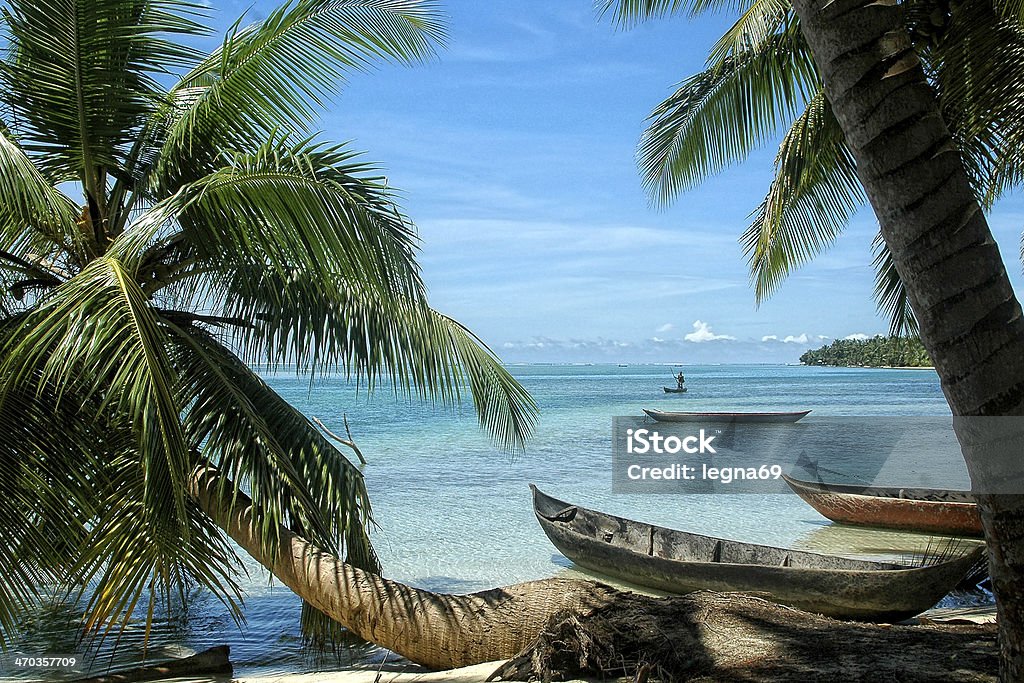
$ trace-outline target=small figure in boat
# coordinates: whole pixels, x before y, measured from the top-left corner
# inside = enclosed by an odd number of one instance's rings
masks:
[[[680,372],[676,377],[677,384],[677,388],[684,388],[685,379],[683,374],[684,373]]]

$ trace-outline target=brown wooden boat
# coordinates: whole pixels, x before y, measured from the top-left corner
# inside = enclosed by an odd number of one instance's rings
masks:
[[[664,422],[739,422],[774,423],[795,422],[808,415],[811,410],[791,412],[679,412],[661,411],[653,409],[644,409],[645,413],[657,421]]]
[[[687,393],[687,388],[685,387],[669,388],[671,387],[663,387],[665,393]]]
[[[932,607],[964,577],[981,556],[981,547],[959,556],[916,567],[854,559],[727,540],[660,527],[591,510],[550,497],[532,485],[534,510],[541,527],[556,548],[579,566],[638,585],[676,593],[686,593],[701,590],[762,593],[777,603],[838,618],[892,622],[904,620]]]
[[[803,500],[825,517],[838,523],[959,536],[983,536],[977,505],[970,492],[919,488],[871,487],[802,481],[783,474],[786,482]]]

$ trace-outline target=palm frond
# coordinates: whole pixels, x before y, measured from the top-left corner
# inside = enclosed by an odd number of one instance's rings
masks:
[[[253,154],[234,154],[227,165],[181,189],[176,195],[156,206],[136,223],[145,225],[138,234],[151,235],[154,228],[173,215],[181,230],[160,241],[145,256],[152,261],[166,255],[169,244],[184,249],[197,268],[229,273],[234,268],[246,268],[257,262],[273,268],[281,275],[297,271],[321,278],[325,288],[342,281],[411,296],[422,296],[422,284],[415,258],[417,243],[410,222],[398,212],[387,189],[373,178],[360,175],[369,169],[343,148],[315,146],[306,141],[291,146],[284,140],[271,140]],[[174,280],[157,278],[149,289],[154,291]],[[123,240],[136,239],[134,225]]]
[[[197,52],[167,38],[165,34],[197,34],[203,30],[192,18],[203,7],[180,0],[10,0],[4,13],[11,38],[11,55],[1,71],[4,99],[14,112],[15,130],[25,149],[37,155],[39,165],[53,181],[80,179],[93,200],[102,203],[105,192],[105,171],[123,169],[125,157],[143,123],[152,114],[165,92],[155,79],[155,74],[164,68],[195,63]]]
[[[752,49],[784,29],[787,22],[791,22],[793,10],[790,0],[753,0],[736,21],[719,39],[712,48],[707,61],[709,66],[719,63],[730,57],[734,57]]]
[[[819,89],[816,70],[795,23],[791,22],[782,30],[750,49],[728,57],[685,81],[676,92],[658,106],[650,116],[650,125],[641,138],[638,155],[644,186],[657,203],[665,204],[682,192],[695,186],[706,177],[743,158],[777,131],[779,127],[792,121]]]
[[[385,59],[409,64],[433,55],[433,45],[445,35],[432,2],[416,0],[295,0],[274,11],[266,20],[243,29],[236,24],[226,36],[223,45],[172,89],[173,106],[162,114],[167,124],[166,140],[160,151],[159,183],[168,187],[197,178],[209,171],[208,149],[251,150],[280,131],[307,132],[315,117],[350,71],[366,69],[376,60]]]
[[[84,256],[77,224],[77,206],[58,189],[50,185],[15,140],[8,135],[0,134],[0,248],[9,252],[16,243],[25,243],[38,253],[47,253],[56,247],[70,249],[74,256]]]
[[[103,483],[102,466],[105,449],[115,438],[84,417],[80,406],[58,405],[54,386],[35,384],[10,388],[0,405],[0,421],[5,427],[5,438],[0,444],[0,525],[5,539],[0,548],[0,648],[6,648],[16,632],[21,616],[34,607],[42,597],[40,590],[43,586],[68,584],[75,578],[67,564],[84,542],[88,522],[96,514],[97,502],[92,492]]]
[[[742,0],[594,0],[600,16],[611,13],[615,22],[623,26],[630,26],[645,21],[684,13],[692,17],[709,12],[738,12],[743,10],[747,4]]]
[[[865,197],[856,174],[855,162],[844,141],[844,135],[823,93],[819,92],[796,121],[783,140],[775,160],[775,176],[766,197],[754,215],[754,219],[740,239],[748,259],[756,300],[760,302],[770,295],[792,270],[813,257],[832,244],[845,226],[852,212],[865,201]]]
[[[53,387],[51,400],[42,401],[37,390],[23,410],[73,411],[90,426],[89,441],[75,444],[103,463],[90,469],[64,463],[68,473],[84,473],[91,508],[81,515],[89,535],[60,562],[69,571],[69,582],[83,590],[95,581],[87,610],[90,626],[107,631],[126,623],[144,592],[167,596],[196,580],[236,610],[240,590],[233,578],[238,564],[223,535],[186,495],[187,478],[198,461],[192,453],[180,420],[184,406],[178,402],[177,373],[168,354],[169,339],[166,327],[123,265],[111,257],[95,259],[76,276],[56,288],[37,309],[8,324],[3,354],[0,406],[11,410],[12,400],[34,386]]]
[[[97,395],[104,396],[100,410],[129,416],[138,439],[142,470],[146,471],[144,500],[147,519],[159,532],[158,547],[169,559],[180,556],[177,544],[189,538],[185,508],[185,483],[190,470],[188,449],[180,425],[181,408],[174,394],[175,373],[167,357],[164,336],[155,313],[140,289],[120,262],[108,257],[92,261],[80,274],[56,288],[41,307],[27,316],[4,349],[2,392],[28,382],[39,372],[39,381],[57,386],[82,386],[84,393],[72,399],[80,403]],[[59,392],[57,400],[73,400]]]
[[[876,271],[874,295],[879,312],[889,320],[890,324],[889,334],[894,337],[905,336],[916,336],[919,331],[919,325],[901,278],[898,273],[887,246],[879,232],[873,242],[874,259],[873,264]]]
[[[365,379],[371,391],[381,382],[389,382],[393,391],[454,404],[469,390],[481,423],[503,447],[520,448],[532,430],[536,412],[533,401],[481,341],[455,321],[429,308],[423,300],[339,282],[326,285],[321,278],[297,270],[286,274],[255,266],[248,269],[236,268],[230,278],[222,315],[225,320],[246,321],[232,328],[232,344],[247,362],[277,365],[287,362],[312,372],[342,370],[346,375]]]
[[[1024,0],[993,0],[992,4],[996,12],[1003,18],[1020,26],[1024,26]]]
[[[1024,29],[1019,22],[1006,19],[990,3],[968,3],[951,14],[944,34],[929,51],[929,70],[939,95],[943,116],[961,152],[979,200],[985,208],[990,208],[996,199],[1024,181],[1024,112],[1020,106],[1024,93]]]
[[[80,596],[88,587],[91,591],[86,608],[86,626],[102,638],[111,633],[118,633],[126,627],[144,596],[151,602],[161,600],[166,604],[175,599],[186,604],[186,590],[197,584],[208,590],[227,607],[235,621],[242,620],[241,603],[242,590],[237,580],[242,566],[225,535],[191,499],[186,499],[184,512],[187,522],[188,534],[169,533],[165,523],[155,514],[149,501],[149,471],[140,466],[141,452],[126,451],[107,465],[111,475],[111,487],[101,501],[101,508],[80,551],[74,556]],[[148,629],[153,617],[151,611],[145,619]],[[168,552],[170,542],[178,545],[174,552]]]
[[[304,536],[334,553],[356,538],[352,552],[357,553],[369,543],[365,536],[370,517],[369,502],[360,472],[321,435],[311,421],[284,400],[234,354],[201,328],[185,323],[172,325],[175,336],[175,366],[181,369],[180,401],[190,406],[184,423],[191,442],[202,443],[201,456],[227,475],[221,481],[233,481],[232,499],[242,485],[255,505],[255,523],[265,548],[277,549],[279,528],[299,526]],[[370,569],[380,571],[375,558]]]

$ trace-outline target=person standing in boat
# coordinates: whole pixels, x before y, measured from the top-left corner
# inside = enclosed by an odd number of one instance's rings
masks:
[[[680,371],[676,377],[677,384],[677,388],[681,389],[684,387],[685,379],[683,373]]]

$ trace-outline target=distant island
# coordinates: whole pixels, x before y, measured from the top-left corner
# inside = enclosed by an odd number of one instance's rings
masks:
[[[856,367],[931,367],[933,364],[927,352],[917,337],[886,337],[880,335],[867,339],[843,339],[835,341],[818,349],[806,351],[800,358],[800,362],[806,365]]]

